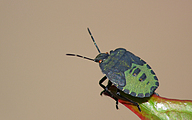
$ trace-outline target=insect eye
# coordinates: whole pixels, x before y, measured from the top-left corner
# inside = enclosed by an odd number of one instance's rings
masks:
[[[99,63],[102,63],[102,60],[99,60]]]

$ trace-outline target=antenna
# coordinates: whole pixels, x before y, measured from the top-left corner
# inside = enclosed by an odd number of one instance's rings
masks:
[[[95,59],[90,59],[92,58],[85,57],[81,55],[75,54],[67,54],[65,55],[71,56],[75,56],[89,60],[96,62]],[[94,44],[96,47],[99,53],[101,53],[92,35],[89,29],[90,28],[87,28],[90,35],[94,43]]]
[[[87,28],[90,35],[92,39],[94,44],[96,47],[99,53],[101,53],[93,37],[91,32],[90,32],[89,28]]]
[[[75,56],[86,59],[93,61],[94,61],[96,60],[86,57],[76,54],[67,54],[65,55],[71,56]]]

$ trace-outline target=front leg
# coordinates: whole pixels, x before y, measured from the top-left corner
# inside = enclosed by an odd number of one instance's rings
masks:
[[[101,95],[105,92],[107,92],[108,95],[113,98],[116,102],[116,109],[118,109],[118,100],[115,96],[114,98],[114,94],[113,96],[110,91],[108,89],[111,87],[112,83],[109,79],[108,84],[109,85],[105,86],[102,84],[107,78],[105,75],[99,82],[99,84],[104,90],[99,94]]]
[[[102,83],[108,78],[105,76],[99,81],[99,85],[104,89],[106,88]]]
[[[112,81],[111,83],[109,79],[108,82],[108,83],[104,90],[100,93],[101,97],[103,93],[107,91],[108,91],[112,84]]]

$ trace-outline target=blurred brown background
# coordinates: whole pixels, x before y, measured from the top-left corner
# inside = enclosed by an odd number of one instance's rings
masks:
[[[108,97],[99,95],[102,90],[98,83],[103,76],[97,63],[73,57],[69,57],[64,54],[69,53],[76,53],[94,58],[98,53],[88,33],[86,28],[89,27],[101,51],[106,52],[119,47],[123,47],[139,56],[150,64],[157,75],[160,82],[160,87],[155,91],[162,96],[170,98],[183,99],[188,99],[192,100],[191,88],[192,82],[192,68],[191,70],[192,62],[191,48],[192,42],[192,1],[177,1],[179,0],[169,1],[163,0],[159,2],[155,1],[108,1],[99,0],[95,1],[83,0],[79,1],[69,0],[48,1],[34,0],[24,1],[19,0],[15,1],[3,0],[0,3],[0,104],[0,120],[99,120],[104,119],[117,120],[122,119],[138,120],[139,118],[128,109],[119,104],[120,111],[115,109],[115,101]]]

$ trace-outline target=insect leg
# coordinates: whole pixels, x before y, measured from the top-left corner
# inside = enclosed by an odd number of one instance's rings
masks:
[[[107,86],[105,88],[100,94],[102,96],[103,93],[107,91],[108,91],[112,84],[112,81],[111,83],[109,79]]]
[[[116,109],[118,109],[118,100],[115,96],[114,98],[114,94],[113,96],[109,90],[108,90],[111,86],[112,84],[109,79],[108,84],[109,85],[105,86],[102,84],[107,78],[105,75],[99,82],[99,84],[104,90],[99,94],[101,95],[105,92],[116,101]]]
[[[105,76],[99,81],[99,85],[104,89],[106,88],[102,83],[108,78]]]
[[[120,90],[118,88],[117,91],[117,96],[118,96],[132,103],[137,106],[139,111],[141,112],[141,111],[140,107],[138,103],[131,100],[125,97],[120,94]]]

